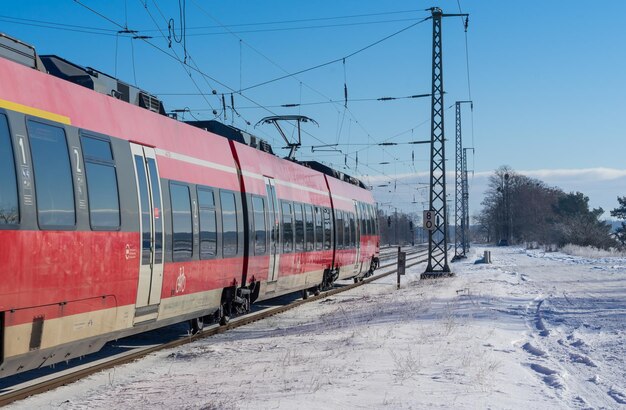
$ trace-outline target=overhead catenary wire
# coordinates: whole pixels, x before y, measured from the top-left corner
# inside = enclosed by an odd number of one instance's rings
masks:
[[[186,73],[197,90],[201,93],[201,90],[199,86],[192,76],[190,71],[187,68],[187,64],[181,63],[179,58],[175,50],[172,50],[183,69]],[[148,15],[155,25],[158,27],[158,25],[155,19],[148,8],[147,2],[142,3]],[[207,104],[211,109],[211,111],[216,118],[218,114],[208,99],[204,95],[203,98]],[[163,19],[167,20],[155,2],[155,7]],[[167,38],[165,34],[161,29],[160,33],[163,38]],[[209,88],[213,89],[211,85],[207,82]]]
[[[171,48],[172,46],[172,39],[177,43],[182,45],[184,58],[183,60],[186,64],[188,55],[187,53],[186,36],[187,38],[186,29],[186,0],[178,0],[179,9],[180,31],[180,35],[176,37],[175,21],[172,17],[168,21],[168,47]]]
[[[342,57],[332,60],[288,74],[243,88],[238,92],[243,92],[269,84],[297,75],[333,64],[337,63],[361,53],[381,43],[406,31],[430,19],[430,17],[426,17],[412,24],[382,38],[359,49]]]
[[[188,30],[210,29],[215,28],[227,28],[236,27],[257,26],[281,24],[288,24],[308,22],[347,19],[355,18],[372,17],[385,15],[400,14],[423,12],[423,9],[414,9],[412,10],[405,10],[384,12],[350,15],[342,16],[324,17],[301,19],[283,20],[264,22],[248,23],[226,24],[220,24],[216,26],[203,26],[189,27]],[[141,30],[148,32],[151,30]]]
[[[468,97],[469,101],[473,101],[472,97],[471,80],[470,72],[469,51],[468,39],[467,26],[464,31],[465,46],[466,68],[467,77]],[[471,128],[472,154],[472,168],[475,169],[475,148],[474,125],[474,119],[473,104],[471,108],[470,124]],[[462,10],[460,0],[457,0],[458,9],[460,14],[462,14]]]
[[[396,97],[359,98],[349,99],[344,102],[373,102],[377,101],[382,102],[429,97],[430,97],[430,94],[417,94],[415,95]],[[329,101],[321,101],[293,103],[287,103],[275,105],[266,105],[266,107],[275,108],[292,108],[304,106],[309,106],[331,104],[338,104],[342,102],[338,100],[331,100]],[[155,92],[154,94],[162,96],[191,96],[210,95],[207,93],[165,93]],[[244,106],[239,109],[248,109],[259,108],[255,106]],[[198,109],[200,112],[202,109]]]
[[[374,24],[385,24],[410,21],[416,21],[415,17],[406,19],[382,20],[350,23],[319,25],[297,27],[277,28],[247,30],[199,33],[187,33],[187,37],[214,36],[232,34],[241,34],[260,33],[265,32],[309,30],[320,29],[346,27],[364,25],[370,26]],[[108,36],[115,36],[114,30],[105,30],[95,27],[75,26],[41,20],[21,21],[17,18],[6,16],[0,16],[0,21],[13,24],[46,28],[64,31],[69,31],[95,35]],[[156,32],[160,30],[154,30],[137,30],[145,33]],[[219,26],[214,26],[213,29]]]
[[[222,115],[225,115],[226,105],[222,104],[223,108],[221,113],[213,108],[211,103],[206,97],[208,94],[202,92],[193,77],[190,70],[186,69],[189,67],[192,68],[198,72],[204,74],[199,68],[192,56],[185,50],[189,62],[181,61],[174,49],[173,51],[179,62],[183,67],[198,91],[198,95],[202,95],[204,100],[210,106],[215,119]],[[244,121],[245,125],[250,125],[251,123],[240,114],[234,107],[234,97],[231,93],[231,103],[232,105],[231,109],[236,116]],[[207,76],[201,74],[201,77],[206,83],[208,87],[212,90],[210,95],[216,95],[217,93],[212,84],[208,81]],[[154,5],[164,21],[168,21],[168,20],[160,9],[156,0],[153,0]],[[140,1],[155,24],[158,28],[158,25],[147,7],[147,2],[142,2]],[[235,115],[232,115],[230,120],[234,122]],[[165,39],[165,35],[161,29],[161,36]]]
[[[67,29],[73,31],[69,29],[83,29],[78,32],[88,31],[100,32],[108,35],[114,35],[118,30],[112,29],[95,27],[91,26],[69,24],[65,23],[61,23],[53,21],[33,19],[24,18],[20,18],[11,16],[0,15],[0,20],[3,21],[12,22],[17,24],[21,24],[37,26],[42,25],[49,25],[50,27],[45,28],[52,28]]]
[[[382,20],[378,20],[363,22],[343,23],[318,25],[302,26],[277,28],[257,29],[240,30],[227,32],[216,32],[194,33],[188,35],[192,37],[211,36],[218,36],[228,34],[247,34],[258,33],[275,32],[296,31],[320,29],[347,27],[366,25],[371,26],[375,24],[383,24],[414,21],[417,19],[415,18],[406,18],[404,19]]]

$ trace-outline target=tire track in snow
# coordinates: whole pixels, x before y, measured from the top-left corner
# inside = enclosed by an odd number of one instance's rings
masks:
[[[560,312],[551,307],[550,316],[544,313],[545,306],[551,303],[550,296],[546,297],[541,294],[526,305],[527,325],[529,332],[528,336],[533,340],[524,343],[521,347],[529,356],[530,362],[526,364],[549,388],[553,389],[567,407],[576,408],[590,408],[590,403],[587,397],[593,397],[596,405],[600,402],[604,406],[611,406],[609,399],[620,405],[626,404],[626,393],[614,386],[607,385],[607,382],[598,376],[602,371],[599,367],[588,355],[589,351],[593,353],[593,349],[582,335],[576,335],[570,325],[562,316],[568,313],[568,308]],[[563,300],[575,310],[579,309],[576,299],[565,294]],[[552,322],[558,326],[554,329],[549,329],[548,325]],[[564,326],[567,331],[566,335],[560,334]]]

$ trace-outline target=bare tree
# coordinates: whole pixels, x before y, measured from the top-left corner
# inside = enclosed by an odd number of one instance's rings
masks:
[[[589,198],[578,192],[566,194],[560,188],[547,186],[544,182],[518,174],[507,166],[501,166],[489,179],[488,188],[482,203],[483,207],[476,219],[481,226],[487,240],[497,241],[503,239],[512,243],[534,242],[563,245],[567,243],[605,248],[615,246],[615,241],[611,238],[609,226],[598,219],[603,213],[602,209],[589,209],[588,203]]]

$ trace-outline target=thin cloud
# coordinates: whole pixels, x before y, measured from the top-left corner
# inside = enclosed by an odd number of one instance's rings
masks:
[[[525,170],[514,170],[515,173],[547,181],[558,179],[587,179],[600,181],[604,180],[608,181],[626,177],[626,169],[620,169],[599,167],[597,168],[565,169],[547,169]],[[381,175],[367,176],[361,176],[363,180],[371,184],[389,181],[410,181],[418,179],[429,178],[429,172],[418,172],[416,173],[405,173],[388,176]],[[493,175],[495,170],[490,171],[481,171],[472,173],[469,177],[478,178],[485,178]],[[454,172],[449,170],[446,174],[447,178],[454,178]]]
[[[626,177],[626,169],[603,168],[566,169],[545,169],[522,171],[518,171],[521,174],[540,179],[569,179],[573,178],[580,179],[580,178],[598,180],[613,180]]]

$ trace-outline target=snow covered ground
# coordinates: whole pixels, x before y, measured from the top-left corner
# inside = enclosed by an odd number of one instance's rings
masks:
[[[283,409],[410,408],[520,408],[529,409],[580,408],[626,408],[626,258],[587,258],[516,248],[487,248],[475,246],[469,259],[452,265],[456,277],[419,281],[423,266],[411,268],[397,291],[393,276],[247,326],[170,351],[162,352],[16,404],[12,408],[119,408]],[[492,252],[493,265],[474,264],[485,248]]]

